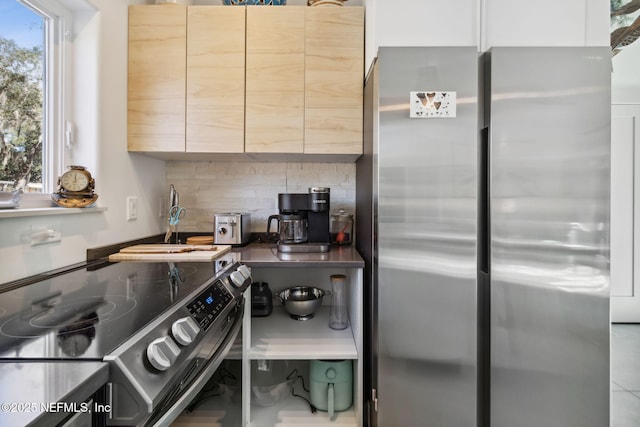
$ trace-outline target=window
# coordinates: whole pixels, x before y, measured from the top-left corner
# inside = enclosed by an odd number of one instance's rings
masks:
[[[7,191],[20,187],[27,193],[50,193],[54,191],[63,164],[64,150],[64,125],[68,99],[66,95],[71,67],[66,65],[69,61],[65,38],[71,23],[71,14],[57,0],[0,0],[0,191]]]

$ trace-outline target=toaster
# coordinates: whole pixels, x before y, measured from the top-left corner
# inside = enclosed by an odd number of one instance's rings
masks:
[[[249,243],[250,237],[250,213],[216,213],[214,216],[214,227],[213,232],[214,240],[214,244],[231,245],[236,245],[240,246]]]

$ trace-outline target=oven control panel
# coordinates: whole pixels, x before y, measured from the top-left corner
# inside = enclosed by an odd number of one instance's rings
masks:
[[[233,297],[229,292],[221,281],[218,280],[202,292],[186,306],[187,310],[191,314],[202,330],[206,331],[228,304],[232,301]]]

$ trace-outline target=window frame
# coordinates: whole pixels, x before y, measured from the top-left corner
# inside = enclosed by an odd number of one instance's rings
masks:
[[[21,5],[30,9],[42,16],[44,24],[43,39],[44,64],[43,69],[43,120],[42,127],[43,137],[42,160],[43,165],[42,184],[42,193],[24,193],[21,205],[27,204],[31,207],[51,207],[51,194],[57,190],[57,179],[63,172],[68,150],[72,140],[72,123],[70,118],[71,108],[71,87],[73,67],[72,58],[72,47],[69,41],[73,26],[73,13],[57,0],[17,0]]]

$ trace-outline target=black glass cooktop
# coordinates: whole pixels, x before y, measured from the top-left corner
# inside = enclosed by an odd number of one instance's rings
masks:
[[[115,263],[93,271],[83,269],[74,271],[0,294],[0,359],[52,359],[84,359],[99,360],[168,308],[178,302],[187,303],[187,297],[214,276],[214,263],[133,263]]]

